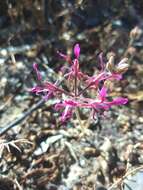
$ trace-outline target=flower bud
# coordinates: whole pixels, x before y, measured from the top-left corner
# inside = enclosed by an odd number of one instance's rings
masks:
[[[106,65],[106,69],[110,71],[111,72],[115,71],[114,70],[114,66],[115,68],[114,63],[114,56],[112,54],[109,58],[109,59]]]
[[[77,59],[79,58],[80,52],[80,48],[79,44],[76,44],[74,47],[74,54]]]

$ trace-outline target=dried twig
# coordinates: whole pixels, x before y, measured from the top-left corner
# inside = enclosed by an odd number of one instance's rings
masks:
[[[122,184],[123,180],[128,176],[135,173],[136,172],[142,169],[143,169],[143,165],[140,166],[129,171],[121,178],[111,185],[108,189],[109,190],[111,190],[116,187],[120,184]]]
[[[15,144],[19,143],[23,143],[34,144],[32,143],[26,139],[20,139],[14,140],[7,142],[5,141],[7,140],[0,139],[0,157],[1,157],[4,150],[5,149],[7,149],[8,152],[10,152],[10,146],[14,147],[16,149],[20,152],[21,152],[21,149]]]
[[[30,116],[33,112],[41,107],[45,102],[45,101],[46,100],[42,99],[38,101],[33,107],[29,109],[24,113],[17,119],[11,123],[7,126],[0,129],[0,136],[4,135],[8,130],[9,130],[23,121],[26,117]],[[55,81],[57,82],[55,83],[59,86],[65,78],[64,78],[60,80]],[[51,68],[50,71],[51,73],[55,73]],[[48,68],[49,70],[49,67]]]
[[[33,111],[37,110],[37,109],[43,105],[45,101],[42,99],[39,101],[31,108],[24,113],[17,119],[8,125],[0,129],[0,136],[4,135],[6,132],[20,123],[27,117],[31,115]]]
[[[17,180],[16,178],[14,181],[14,182],[16,185],[18,189],[19,190],[23,190],[22,186],[21,186]]]

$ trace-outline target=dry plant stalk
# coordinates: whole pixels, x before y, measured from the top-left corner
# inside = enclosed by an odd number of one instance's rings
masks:
[[[10,154],[10,146],[14,147],[16,149],[20,152],[21,152],[21,149],[16,145],[19,143],[21,143],[34,144],[26,139],[21,139],[13,140],[8,142],[7,143],[5,139],[0,139],[0,156],[1,158],[4,150],[4,149],[8,149],[7,150]]]

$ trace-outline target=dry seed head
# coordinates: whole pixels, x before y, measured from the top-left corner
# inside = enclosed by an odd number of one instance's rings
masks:
[[[121,74],[127,71],[129,66],[127,62],[128,62],[128,58],[123,58],[119,63],[116,68],[116,72],[120,74]]]
[[[130,38],[133,39],[138,39],[142,33],[142,30],[137,26],[131,30],[130,34]]]

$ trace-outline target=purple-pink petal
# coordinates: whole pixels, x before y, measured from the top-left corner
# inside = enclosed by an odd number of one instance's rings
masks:
[[[116,98],[110,103],[113,105],[120,105],[125,104],[129,101],[128,100],[127,98],[119,97],[117,98]]]
[[[121,80],[122,78],[122,74],[112,73],[109,79]]]
[[[38,93],[43,91],[43,89],[41,87],[37,86],[34,87],[28,91],[35,93]]]
[[[103,86],[99,92],[99,98],[102,100],[100,101],[104,101],[106,99],[107,93],[107,88]]]
[[[70,106],[66,106],[64,111],[63,112],[61,117],[61,121],[64,122],[72,117],[72,110]]]
[[[78,103],[72,100],[66,100],[64,101],[65,105],[67,105],[73,107],[79,106],[78,105]]]
[[[65,107],[63,103],[56,103],[54,107],[55,110],[58,111],[61,109],[63,109],[63,107]]]

